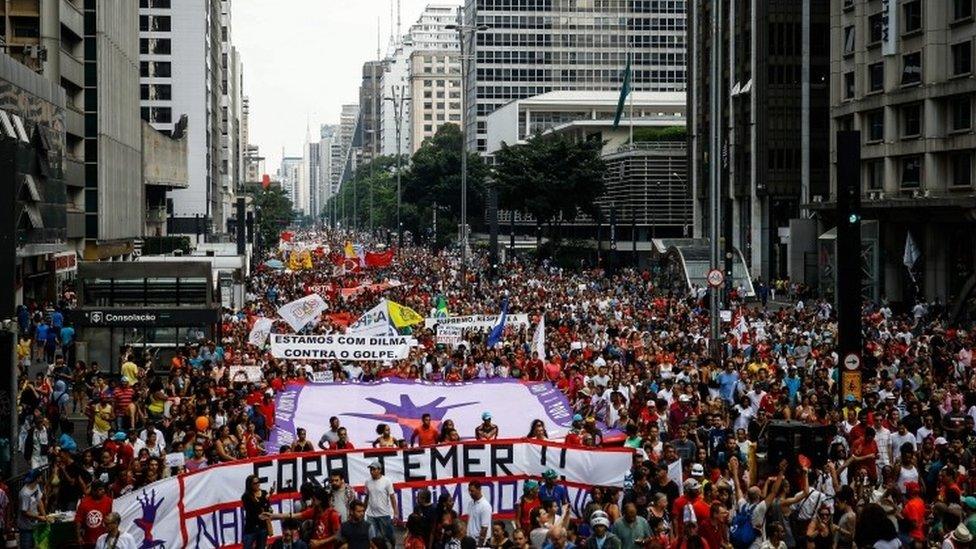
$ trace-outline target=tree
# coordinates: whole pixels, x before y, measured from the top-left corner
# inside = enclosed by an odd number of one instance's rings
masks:
[[[292,223],[294,214],[292,203],[280,186],[274,185],[266,189],[258,188],[253,190],[254,203],[259,214],[259,226],[258,230],[261,240],[267,248],[277,245],[280,233]]]
[[[404,220],[405,226],[417,235],[426,233],[431,224],[435,203],[440,209],[438,215],[440,225],[446,222],[456,227],[460,218],[461,190],[461,153],[462,133],[456,124],[443,124],[434,136],[426,140],[412,158],[409,171],[404,173],[402,183],[403,202],[411,204],[411,218]],[[489,172],[488,168],[478,154],[469,152],[467,164],[468,223],[481,218],[485,205],[485,182]]]
[[[564,136],[549,136],[535,135],[523,144],[511,146],[503,144],[502,149],[495,154],[494,181],[498,189],[500,205],[503,209],[528,212],[535,218],[538,225],[548,225],[553,237],[558,238],[562,223],[574,221],[581,211],[595,219],[599,214],[597,200],[605,191],[604,177],[607,169],[602,156],[603,143],[597,140],[573,141]]]

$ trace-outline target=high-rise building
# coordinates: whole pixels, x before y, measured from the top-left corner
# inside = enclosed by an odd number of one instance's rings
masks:
[[[356,166],[357,156],[353,151],[353,145],[360,123],[360,106],[356,104],[348,104],[342,106],[340,117],[339,137],[340,155],[335,161],[339,163],[339,169],[333,169],[333,183],[337,189],[341,183],[351,178]]]
[[[409,127],[404,130],[409,133],[409,142],[414,153],[419,149],[425,139],[433,136],[441,125],[448,123],[460,125],[462,116],[460,54],[456,51],[430,50],[415,50],[410,57],[410,95],[412,99],[409,103],[410,109]]]
[[[381,138],[383,91],[383,75],[388,65],[388,60],[368,61],[362,65],[362,80],[359,92],[360,129],[362,141],[361,150],[362,162],[365,163],[382,154],[381,147]]]
[[[301,188],[301,183],[303,168],[303,157],[286,157],[282,158],[281,164],[277,174],[277,178],[293,206],[293,211],[298,212],[302,211],[300,205],[303,198]]]
[[[427,125],[436,126],[447,121],[446,117],[438,121],[438,115],[446,114],[448,107],[445,103],[448,92],[443,89],[433,90],[434,84],[439,83],[450,88],[456,94],[460,93],[460,73],[456,32],[447,26],[458,23],[459,6],[444,4],[431,4],[426,6],[418,19],[394,47],[386,59],[386,69],[382,77],[383,99],[381,105],[381,155],[393,155],[397,153],[397,117],[400,117],[400,152],[406,154],[420,146],[413,141],[414,109],[425,109],[419,116],[431,115]],[[415,69],[429,70],[429,74],[417,80]],[[432,95],[421,102],[424,84],[428,84],[426,91]],[[416,97],[410,94],[419,84],[422,93]],[[415,52],[426,52],[418,59]],[[460,99],[455,99],[455,103],[460,103]],[[434,103],[426,108],[427,103]],[[441,108],[435,107],[440,102]]]
[[[220,172],[222,196],[222,208],[225,218],[236,218],[235,203],[243,184],[242,166],[243,162],[242,129],[243,89],[243,68],[239,53],[232,43],[232,33],[231,0],[221,0],[220,55]]]
[[[322,124],[320,128],[319,155],[320,175],[319,196],[319,204],[324,208],[334,192],[333,182],[335,177],[333,172],[338,166],[336,161],[341,154],[341,147],[339,141],[339,133],[340,129],[338,125]],[[318,213],[322,214],[321,207]]]
[[[722,158],[720,196],[723,221],[720,231],[727,245],[741,251],[753,276],[768,280],[789,277],[805,283],[804,254],[813,251],[816,230],[805,205],[827,193],[828,53],[828,0],[768,0],[761,2],[730,2],[722,5],[733,10],[723,12],[720,59],[721,129],[721,153],[710,151],[711,24],[715,3],[710,0],[694,0],[689,3],[688,72],[689,92],[690,170],[695,209],[694,236],[709,237],[709,163],[712,158]]]
[[[306,215],[317,217],[321,212],[321,205],[320,201],[321,197],[321,163],[320,142],[312,140],[311,134],[307,134],[305,143],[303,147],[303,169],[304,185],[307,189],[305,201],[299,209]]]
[[[976,150],[973,109],[976,96],[973,59],[973,43],[976,33],[972,0],[855,2],[851,0],[830,0],[830,44],[838,46],[831,49],[830,124],[831,165],[836,167],[836,131],[859,130],[861,139],[861,188],[862,240],[866,256],[864,286],[894,302],[911,304],[916,298],[952,304],[967,303],[972,293],[965,290],[976,276],[976,242],[972,229]],[[909,234],[919,255],[910,271],[904,264]],[[836,200],[837,170],[831,170],[831,197]],[[825,200],[822,205],[825,218],[833,213],[833,204]],[[821,291],[830,291],[831,278],[824,277]],[[876,223],[877,235],[870,227]]]
[[[222,158],[223,70],[222,11],[224,0],[141,0],[139,14],[142,115],[155,129],[171,132],[182,114],[187,115],[188,169],[189,187],[172,193],[173,213],[170,223],[170,233],[196,235],[200,238],[225,231],[224,184],[222,176]],[[232,64],[229,51],[226,65]]]
[[[486,116],[509,102],[553,91],[570,90],[619,91],[628,53],[633,54],[633,91],[683,91],[685,87],[685,0],[606,0],[598,2],[544,1],[516,2],[488,2],[484,0],[466,0],[464,14],[465,26],[486,25],[488,30],[465,33],[464,54],[472,57],[465,64],[465,118],[466,134],[471,150],[486,151]]]
[[[115,2],[108,0],[87,0],[84,5],[85,53],[85,87],[84,98],[85,120],[85,231],[86,241],[84,255],[86,259],[124,258],[134,251],[134,240],[142,236],[144,229],[145,192],[142,175],[142,129],[139,113],[139,6],[134,2]]]

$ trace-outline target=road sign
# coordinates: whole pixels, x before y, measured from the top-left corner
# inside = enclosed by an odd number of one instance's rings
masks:
[[[707,275],[707,281],[710,287],[719,287],[723,285],[725,280],[725,275],[721,270],[717,269],[711,269]]]
[[[860,360],[859,356],[855,353],[848,353],[844,358],[843,362],[844,366],[847,370],[853,371],[858,369],[860,365]]]

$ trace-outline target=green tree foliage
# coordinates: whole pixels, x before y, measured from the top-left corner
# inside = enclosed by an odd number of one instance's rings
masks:
[[[581,211],[594,218],[598,215],[597,199],[605,192],[604,176],[607,168],[602,156],[602,143],[595,140],[575,142],[566,137],[536,135],[523,144],[511,146],[504,144],[495,156],[494,180],[499,192],[500,208],[526,212],[534,217],[539,225],[547,225],[556,232],[551,236],[558,238],[561,223],[574,221]]]
[[[292,203],[280,186],[274,185],[265,190],[259,186],[252,190],[255,205],[259,212],[259,233],[262,241],[266,247],[271,247],[277,244],[280,233],[292,223],[294,214]]]

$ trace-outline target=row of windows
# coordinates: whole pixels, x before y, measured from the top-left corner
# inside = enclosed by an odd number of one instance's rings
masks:
[[[171,0],[140,0],[139,8],[148,8],[167,9],[171,7]]]
[[[156,61],[140,61],[140,77],[172,77],[172,65],[170,62]]]
[[[172,53],[172,44],[171,39],[165,38],[140,38],[140,54],[151,54],[164,55]]]
[[[569,52],[496,50],[486,51],[482,50],[477,53],[477,63],[492,64],[573,64],[623,66],[626,61],[626,52],[618,51],[591,51]],[[670,44],[667,52],[638,52],[633,54],[633,64],[638,65],[684,65],[685,61],[684,43],[676,44]],[[660,36],[654,38],[675,38],[666,36]]]
[[[669,45],[662,37],[645,33],[635,34],[629,34],[622,31],[611,33],[508,33],[504,32],[486,33],[479,35],[479,47],[559,47],[588,49],[597,48],[624,49],[626,47],[642,48],[659,47]],[[683,44],[684,36],[675,36],[675,44]],[[682,32],[682,28],[673,32]]]
[[[973,115],[972,96],[965,94],[946,98],[940,101],[939,106],[944,107],[945,126],[947,134],[972,131],[973,127]],[[925,106],[923,102],[914,102],[893,107],[899,126],[894,134],[904,140],[916,139],[924,134]],[[864,138],[867,143],[882,142],[885,138],[886,113],[884,107],[863,113]]]
[[[902,35],[911,35],[921,31],[923,23],[924,4],[919,0],[905,1],[901,6],[901,15],[899,19],[900,29],[898,29]],[[885,39],[885,17],[881,11],[868,16],[868,34],[867,47],[876,47]],[[952,0],[951,22],[954,22],[973,18],[973,0]],[[855,30],[854,24],[843,27],[841,49],[844,55],[852,55],[856,49]]]
[[[424,98],[427,99],[434,98],[434,93],[430,90],[424,90]],[[460,92],[456,92],[452,91],[448,96],[452,99],[460,99]],[[438,90],[436,93],[436,98],[441,99],[445,98],[445,92],[442,90]]]
[[[172,86],[169,84],[140,84],[140,98],[143,100],[172,100]]]
[[[900,85],[905,86],[919,84],[922,80],[922,59],[921,52],[914,52],[901,55],[902,67]],[[880,61],[867,66],[867,93],[882,92],[884,88],[884,62]],[[843,74],[842,91],[843,99],[854,99],[856,90],[856,80],[854,71],[850,71]],[[967,43],[967,47],[959,50],[961,56],[965,54],[960,60],[959,70],[965,71],[957,74],[968,74],[971,70],[972,61],[971,54],[971,46]]]
[[[969,150],[947,152],[943,155],[948,169],[947,186],[952,187],[971,187],[973,183],[973,175],[974,151]],[[894,169],[898,184],[901,189],[920,189],[924,176],[924,157],[920,155],[909,155],[896,158]],[[863,162],[863,169],[866,185],[869,190],[883,190],[885,178],[885,159],[871,159]]]
[[[172,30],[172,21],[170,16],[154,15],[139,15],[140,27],[140,31],[147,32],[166,32]]]

